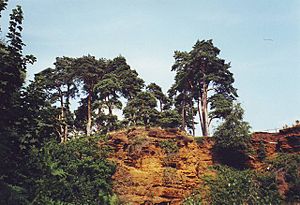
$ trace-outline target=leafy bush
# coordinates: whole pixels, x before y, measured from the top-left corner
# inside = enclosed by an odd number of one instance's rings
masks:
[[[177,145],[176,140],[172,139],[168,140],[162,141],[159,143],[159,145],[165,152],[165,153],[169,154],[176,153],[179,151],[179,147]]]
[[[219,161],[223,164],[234,167],[240,169],[244,169],[248,166],[245,163],[247,159],[247,155],[250,151],[250,142],[251,138],[249,129],[251,128],[248,123],[243,121],[243,110],[239,104],[234,106],[230,114],[226,118],[224,122],[217,128],[214,134],[214,141],[215,139],[214,149],[216,156],[219,156]]]
[[[160,113],[160,118],[159,123],[160,121],[160,126],[163,128],[178,128],[180,126],[181,122],[181,117],[176,110],[166,110]]]
[[[183,204],[184,205],[200,205],[202,204],[202,200],[201,195],[199,191],[196,191],[191,194],[191,195],[184,199]]]
[[[274,159],[268,162],[271,164],[271,171],[274,172],[278,172],[280,171],[284,173],[285,181],[289,184],[289,188],[287,192],[285,197],[286,197],[285,201],[289,202],[296,203],[300,202],[300,156],[297,154],[280,154]]]
[[[280,204],[281,200],[278,192],[276,186],[275,176],[271,174],[258,174],[250,170],[240,171],[224,166],[220,166],[216,168],[218,173],[216,179],[207,179],[206,182],[210,189],[210,196],[211,204],[271,204]]]
[[[261,161],[265,160],[266,156],[267,152],[266,154],[266,149],[264,144],[263,141],[260,141],[260,142],[257,152],[258,159]]]
[[[246,150],[249,148],[250,142],[250,130],[249,132],[250,127],[248,123],[243,121],[243,116],[244,112],[238,103],[234,108],[233,108],[231,112],[226,118],[223,124],[222,124],[217,128],[215,134],[214,132],[215,142],[215,148],[221,149],[236,150]]]
[[[30,170],[28,181],[28,189],[31,194],[32,204],[109,204],[111,194],[111,177],[115,171],[115,165],[111,162],[107,160],[107,155],[109,151],[109,147],[104,146],[100,147],[96,145],[100,137],[86,137],[73,140],[63,144],[57,144],[57,142],[49,142],[42,148],[33,150],[30,157]]]

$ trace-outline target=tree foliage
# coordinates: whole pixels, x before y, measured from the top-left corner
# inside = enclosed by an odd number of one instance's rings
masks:
[[[30,200],[34,204],[44,204],[50,201],[57,203],[80,204],[106,204],[108,199],[104,196],[112,195],[111,188],[111,177],[115,170],[115,165],[106,159],[109,151],[109,147],[101,147],[97,146],[97,142],[101,139],[98,137],[86,137],[70,141],[63,144],[59,144],[56,142],[50,142],[40,149],[33,149],[29,158],[30,169],[35,172],[31,172],[28,185],[28,189],[31,193]]]
[[[234,79],[232,74],[229,69],[230,67],[230,63],[225,63],[225,60],[218,57],[220,50],[214,46],[212,40],[204,41],[197,41],[190,52],[175,51],[175,62],[172,68],[172,71],[176,71],[175,82],[172,87],[170,93],[174,96],[179,95],[183,95],[182,112],[184,112],[184,107],[190,104],[192,108],[194,103],[189,103],[186,101],[195,101],[197,108],[202,132],[204,136],[208,136],[209,132],[208,128],[212,120],[216,118],[224,118],[229,111],[225,108],[230,108],[231,103],[237,96],[236,90],[233,86]]]
[[[129,125],[144,125],[146,126],[155,125],[157,122],[159,114],[157,110],[155,108],[157,105],[155,97],[151,93],[147,92],[141,92],[137,94],[137,96],[130,100],[124,109],[124,113],[126,118],[129,121]]]
[[[210,189],[210,204],[262,204],[260,205],[269,204],[281,204],[282,201],[278,192],[276,185],[275,175],[271,173],[257,173],[253,171],[249,170],[242,171],[238,171],[228,167],[220,166],[217,169],[217,175],[215,179],[211,178],[206,179],[206,183]]]
[[[227,165],[232,166],[236,168],[243,169],[247,166],[246,163],[250,149],[250,142],[251,138],[250,131],[250,127],[248,123],[243,120],[243,116],[244,112],[240,105],[234,105],[230,113],[226,118],[224,122],[217,128],[214,134],[214,141],[215,139],[214,149],[215,153],[219,156],[219,160],[223,163]]]
[[[26,121],[23,117],[23,111],[24,101],[21,93],[23,82],[24,84],[27,63],[32,63],[36,59],[32,56],[23,56],[23,48],[24,44],[21,36],[23,17],[23,12],[20,6],[16,6],[12,11],[10,16],[8,32],[4,41],[0,41],[0,122],[0,155],[1,159],[0,168],[0,189],[1,199],[8,199],[7,203],[15,204],[18,203],[24,203],[26,200],[23,194],[24,190],[20,183],[23,178],[20,169],[24,163],[23,159],[24,149],[22,149],[22,145],[26,144],[26,133],[23,133],[25,127],[22,122]],[[2,0],[0,2],[0,12],[5,9],[8,1]]]
[[[0,175],[0,204],[117,204],[117,197],[112,193],[111,182],[116,167],[108,158],[110,147],[103,145],[105,141],[104,137],[90,136],[95,133],[105,133],[127,126],[135,125],[154,126],[159,125],[164,128],[177,128],[188,129],[194,136],[197,114],[204,137],[209,135],[208,128],[212,120],[217,118],[224,120],[214,134],[216,150],[223,151],[224,156],[238,156],[248,150],[250,139],[248,123],[243,121],[243,111],[239,105],[233,105],[237,94],[233,84],[234,80],[229,64],[219,57],[220,50],[212,44],[212,40],[197,41],[190,52],[175,51],[175,64],[171,69],[176,72],[175,82],[168,92],[168,97],[164,94],[161,87],[155,83],[150,83],[147,87],[136,71],[130,67],[123,56],[118,56],[112,59],[100,58],[90,55],[74,58],[65,56],[56,58],[53,67],[47,68],[36,74],[34,80],[24,87],[27,65],[35,61],[35,57],[23,54],[22,28],[23,12],[19,5],[11,11],[8,31],[6,38],[0,41]],[[241,203],[260,204],[279,203],[278,194],[275,190],[274,175],[264,173],[260,175],[250,171],[238,171],[227,168],[219,168],[217,177],[209,182],[212,204],[228,204]],[[293,156],[289,158],[279,158],[270,164],[273,172],[284,171],[284,179],[290,184],[286,197],[287,202],[299,202],[299,159]],[[179,149],[172,139],[158,144],[168,154],[175,154]],[[142,144],[148,143],[145,139],[135,138],[129,150],[140,151]],[[165,169],[166,178],[175,176],[175,168]],[[190,199],[185,203],[201,203],[200,194]],[[0,13],[7,8],[8,0],[0,0]],[[124,120],[119,117],[119,111],[123,111]],[[75,101],[79,102],[79,106],[75,107]]]
[[[296,203],[296,204],[300,202],[300,174],[299,170],[300,164],[300,156],[297,154],[290,154],[284,153],[286,154],[281,154],[276,157],[275,159],[271,160],[269,160],[270,165],[270,171],[274,173],[283,173],[284,180],[288,185],[288,189],[285,193],[285,201],[289,203]]]
[[[236,150],[238,150],[243,151],[248,149],[250,144],[250,127],[248,123],[244,121],[243,120],[243,116],[244,112],[239,103],[233,107],[233,108],[230,113],[226,118],[224,122],[217,128],[214,134],[215,142],[215,147],[219,149]]]

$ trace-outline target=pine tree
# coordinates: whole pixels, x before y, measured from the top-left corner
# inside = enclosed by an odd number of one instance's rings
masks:
[[[128,120],[130,126],[131,125],[143,125],[145,126],[156,125],[157,123],[158,118],[159,114],[157,110],[155,108],[157,105],[155,97],[150,93],[148,92],[140,92],[137,96],[130,100],[129,101],[123,111],[126,119]]]
[[[86,133],[88,137],[91,133],[92,121],[92,114],[93,110],[92,108],[92,104],[94,101],[93,96],[95,97],[94,91],[95,87],[97,84],[103,77],[105,73],[106,66],[106,62],[105,59],[97,59],[93,56],[87,55],[89,56],[84,56],[75,60],[76,78],[83,83],[83,88],[84,90],[87,94],[87,112]]]
[[[75,72],[73,64],[74,63],[74,59],[66,57],[56,57],[55,68],[48,68],[35,75],[35,83],[42,87],[43,87],[45,93],[47,93],[49,99],[53,105],[59,103],[59,112],[58,117],[59,125],[57,128],[57,133],[59,133],[59,137],[61,142],[66,142],[68,134],[68,129],[72,123],[72,117],[70,109],[70,100],[75,97],[78,91],[77,86],[75,82]]]
[[[197,105],[201,128],[204,136],[209,136],[209,126],[212,120],[216,118],[225,117],[228,112],[225,108],[219,108],[220,105],[225,105],[222,103],[218,103],[219,100],[226,101],[226,105],[231,103],[237,96],[236,90],[233,86],[234,79],[232,74],[229,70],[230,64],[224,62],[226,61],[218,57],[220,50],[212,44],[212,40],[202,41],[197,41],[193,48],[190,52],[185,52],[175,51],[175,62],[172,68],[172,71],[176,71],[175,82],[172,89],[181,93],[185,96],[192,96]]]

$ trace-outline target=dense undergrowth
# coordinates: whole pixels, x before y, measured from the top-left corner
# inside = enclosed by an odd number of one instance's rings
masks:
[[[110,148],[99,144],[99,140],[105,140],[104,137],[90,136],[95,133],[105,133],[130,126],[144,125],[147,129],[151,126],[160,126],[164,128],[180,128],[194,135],[197,123],[196,116],[200,116],[199,123],[204,136],[209,136],[209,125],[212,119],[219,119],[223,122],[216,130],[214,137],[215,144],[214,151],[219,156],[218,163],[229,166],[215,166],[217,176],[205,178],[208,199],[211,204],[278,204],[283,201],[293,203],[300,203],[299,155],[280,155],[274,160],[263,162],[269,165],[269,172],[256,172],[247,169],[245,162],[250,143],[249,123],[243,121],[243,109],[234,101],[238,97],[229,63],[218,57],[221,50],[214,46],[212,40],[198,40],[190,52],[175,51],[175,62],[171,70],[176,72],[173,84],[166,95],[159,86],[154,83],[146,85],[135,70],[130,67],[122,55],[112,59],[98,58],[90,55],[77,58],[65,57],[57,57],[53,68],[47,68],[36,74],[34,79],[29,85],[25,86],[25,78],[28,63],[34,63],[36,57],[23,54],[22,28],[23,12],[20,5],[11,11],[7,35],[1,32],[0,49],[0,204],[15,205],[31,204],[36,205],[118,204],[117,196],[112,193],[112,177],[117,167],[107,159]],[[172,161],[179,149],[175,141],[169,140],[159,144],[167,156],[163,161],[168,167],[164,173],[165,184],[171,183],[176,176],[176,166]],[[130,141],[129,153],[137,156],[149,141],[141,135]],[[185,204],[202,204],[201,191],[195,193],[186,199]],[[288,186],[288,190],[280,195],[277,191],[279,182],[278,173]],[[0,15],[7,8],[8,0],[0,0]],[[259,160],[265,161],[266,154],[262,144],[259,153]],[[71,101],[80,98],[79,106],[72,112]],[[120,121],[115,113],[116,109],[123,112],[124,118]],[[199,144],[204,142],[201,137],[197,139]],[[123,98],[127,104],[122,104]]]
[[[259,204],[263,205],[268,204],[284,204],[288,203],[292,204],[296,204],[300,202],[300,178],[299,174],[300,160],[300,156],[295,154],[279,154],[276,158],[266,161],[267,170],[263,171],[252,170],[248,169],[244,170],[239,170],[223,165],[218,165],[213,167],[217,175],[207,175],[202,178],[205,181],[204,186],[197,189],[188,197],[184,201],[184,205],[215,204]],[[279,194],[279,186],[282,180],[277,177],[281,172],[282,174],[284,182],[287,183],[288,189],[286,192]]]
[[[55,141],[51,141],[47,143],[41,148],[33,148],[28,158],[26,165],[26,172],[22,172],[24,180],[15,196],[7,195],[1,191],[0,204],[31,204],[35,205],[54,204],[66,204],[70,205],[83,204],[112,204],[116,197],[112,192],[111,187],[111,176],[114,174],[116,166],[106,158],[111,148],[107,146],[99,146],[98,141],[104,137],[92,136],[94,137],[83,137],[69,141],[66,143],[60,144]]]

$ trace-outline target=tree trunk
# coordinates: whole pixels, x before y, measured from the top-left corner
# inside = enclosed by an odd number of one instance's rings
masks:
[[[193,105],[193,101],[191,101],[191,105],[192,119],[192,135],[195,136],[195,129],[194,116],[194,111],[193,107],[194,109]]]
[[[201,107],[200,103],[200,99],[198,99],[197,102],[197,108],[199,117],[200,125],[202,133],[203,136],[203,130],[205,129],[204,126],[202,118]]]
[[[208,92],[206,83],[204,83],[202,89],[203,87],[203,90],[201,98],[201,108],[203,124],[203,128],[202,130],[203,136],[209,136],[208,121],[209,123],[208,114],[208,103],[207,99],[208,95],[207,97]]]
[[[60,106],[61,112],[59,117],[60,125],[60,142],[63,143],[65,142],[65,138],[64,134],[65,134],[64,130],[65,118],[64,107],[63,96],[61,91],[59,91],[60,99]]]
[[[181,130],[185,130],[185,117],[186,119],[185,114],[185,95],[184,97],[182,107],[182,111],[181,116],[182,114],[182,119]]]
[[[164,111],[163,110],[163,104],[162,100],[159,100],[160,106],[160,112]]]
[[[109,112],[109,116],[112,116],[113,115],[112,110],[112,106],[109,100],[110,100],[108,95],[107,97],[107,104]]]
[[[64,142],[68,141],[67,140],[68,134],[68,126],[66,122],[64,128],[64,133],[63,138],[64,136]]]
[[[91,104],[92,98],[91,100],[92,96],[92,89],[90,89],[88,95],[87,110],[87,117],[86,132],[87,136],[90,136],[91,132],[91,125],[92,121],[91,116]]]
[[[68,83],[67,88],[66,102],[65,106],[66,112],[64,112],[64,135],[63,133],[64,142],[68,141],[67,140],[68,134],[68,129],[67,114],[71,113],[70,112],[70,107],[69,109],[70,101],[70,86]]]

